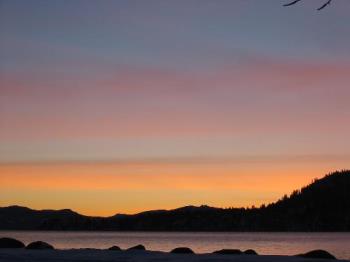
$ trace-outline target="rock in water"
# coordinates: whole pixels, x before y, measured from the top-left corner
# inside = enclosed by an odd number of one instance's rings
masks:
[[[181,254],[194,254],[193,250],[187,247],[180,247],[176,248],[170,251],[170,253]]]
[[[110,250],[117,251],[121,251],[121,248],[118,246],[115,246],[115,245],[107,249]]]
[[[328,252],[324,250],[314,250],[309,252],[308,252],[304,254],[296,255],[298,256],[306,258],[313,258],[330,259],[335,259],[337,258]]]
[[[237,255],[242,254],[242,251],[238,249],[222,249],[220,250],[215,251],[212,253],[217,254],[233,255]]]
[[[146,250],[144,246],[142,245],[137,245],[132,247],[131,247],[126,250]]]
[[[36,241],[34,242],[33,242],[27,245],[26,249],[45,250],[43,249],[53,249],[55,248],[51,245],[45,242],[41,241]]]
[[[3,237],[5,238],[0,238],[0,248],[23,248],[26,246],[21,241],[11,238]]]
[[[258,253],[256,251],[252,249],[249,249],[247,250],[242,253],[249,255],[258,255]]]

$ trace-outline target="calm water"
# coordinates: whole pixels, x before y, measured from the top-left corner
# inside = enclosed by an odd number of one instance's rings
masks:
[[[168,251],[179,246],[187,246],[199,253],[211,252],[218,249],[227,248],[238,248],[243,250],[251,248],[262,254],[292,255],[315,249],[326,249],[338,257],[344,259],[350,259],[350,233],[166,233],[130,232],[42,232],[0,231],[0,237],[6,236],[13,237],[27,243],[37,240],[42,240],[51,243],[57,248],[63,249],[74,248],[107,248],[113,245],[117,245],[124,249],[137,244],[144,244],[148,250]]]

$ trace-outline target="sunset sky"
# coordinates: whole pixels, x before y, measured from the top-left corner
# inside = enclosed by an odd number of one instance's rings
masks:
[[[303,1],[292,7],[282,7],[288,1],[266,0],[194,0],[46,1],[0,0],[0,206],[20,205],[38,209],[54,209],[69,208],[84,214],[105,216],[117,213],[132,213],[152,209],[168,209],[188,205],[206,204],[219,207],[257,206],[271,202],[329,172],[350,167],[350,0],[337,0],[320,12],[315,10],[325,1]]]

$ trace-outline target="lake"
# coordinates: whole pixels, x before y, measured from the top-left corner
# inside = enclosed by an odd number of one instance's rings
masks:
[[[124,249],[134,245],[141,244],[145,245],[148,250],[169,251],[175,247],[184,246],[192,248],[195,252],[202,253],[211,252],[218,249],[227,248],[237,248],[243,250],[252,249],[256,250],[259,254],[289,255],[293,255],[316,249],[325,249],[341,259],[350,259],[350,233],[249,233],[207,233],[141,232],[63,232],[23,231],[0,231],[0,237],[12,237],[20,240],[27,244],[32,241],[41,240],[49,243],[60,249],[81,248],[107,248],[113,245],[117,245]]]

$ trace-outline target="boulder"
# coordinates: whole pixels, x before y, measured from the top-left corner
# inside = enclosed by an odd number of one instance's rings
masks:
[[[222,249],[220,250],[215,251],[212,253],[217,254],[233,255],[237,255],[242,254],[242,251],[238,249]]]
[[[146,250],[144,246],[142,245],[137,245],[132,247],[131,247],[126,250]]]
[[[115,246],[115,245],[107,249],[110,250],[117,251],[121,251],[121,248],[118,246]]]
[[[335,259],[337,258],[328,252],[324,250],[314,250],[309,252],[308,252],[304,254],[296,255],[298,256],[306,258],[311,258],[328,259]]]
[[[258,255],[258,253],[256,251],[252,249],[249,249],[247,250],[242,253],[249,255]]]
[[[33,242],[27,245],[26,248],[27,249],[43,250],[46,249],[53,249],[55,248],[51,245],[45,242],[41,241],[37,241]]]
[[[176,248],[170,251],[170,253],[181,254],[194,254],[193,250],[187,247],[180,247]]]
[[[11,238],[3,237],[5,238],[0,238],[0,248],[23,248],[26,246],[21,241]]]

